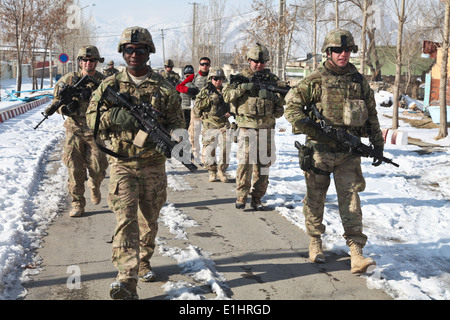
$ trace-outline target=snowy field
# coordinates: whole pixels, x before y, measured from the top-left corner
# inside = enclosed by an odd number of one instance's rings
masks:
[[[416,129],[400,121],[400,129],[411,137],[442,146],[431,153],[423,153],[420,147],[412,146],[385,145],[385,156],[400,164],[399,169],[387,163],[375,168],[371,164],[371,159],[363,158],[362,165],[367,187],[361,194],[364,228],[369,240],[364,251],[376,260],[378,266],[365,276],[368,287],[382,289],[395,299],[442,300],[450,299],[450,162],[449,152],[450,139],[435,141],[439,129]],[[28,275],[38,272],[39,268],[32,268],[40,262],[33,252],[39,246],[49,224],[65,208],[67,172],[56,152],[60,152],[60,142],[64,139],[63,120],[59,115],[53,115],[36,130],[32,129],[42,118],[41,112],[49,105],[45,104],[0,124],[0,299],[16,299],[27,295],[21,283],[28,280]],[[303,175],[298,166],[297,152],[293,145],[295,140],[304,141],[304,135],[292,136],[290,124],[283,118],[277,122],[277,163],[271,167],[269,189],[263,200],[293,224],[304,230],[304,219],[302,215],[302,201],[306,190]],[[198,281],[208,284],[219,299],[228,299],[222,287],[226,284],[226,278],[215,270],[214,261],[202,249],[192,245],[182,248],[169,247],[158,238],[159,253],[172,257],[178,264],[182,272],[190,275]],[[340,253],[347,252],[338,210],[336,193],[332,182],[328,193],[324,224],[328,227],[324,236],[324,245],[326,250]],[[195,228],[196,223],[188,216],[168,202],[161,212],[160,221],[176,238],[187,238],[186,228]],[[203,299],[202,295],[188,284],[167,282],[163,287],[169,299]],[[169,187],[189,188],[188,182],[180,183],[180,176],[171,174],[172,166],[168,161]],[[390,128],[392,119],[382,116],[393,114],[391,109],[378,106],[381,127]],[[389,98],[389,94],[382,92],[376,95],[378,103]],[[229,174],[234,175],[237,166],[233,154]],[[2,88],[14,89],[14,83],[3,82]],[[0,109],[11,106],[11,102],[1,101]],[[53,176],[45,173],[52,170],[58,170]],[[25,82],[24,90],[30,85]]]

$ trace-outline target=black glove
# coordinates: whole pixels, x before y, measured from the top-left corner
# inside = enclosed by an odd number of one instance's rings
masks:
[[[83,88],[81,92],[81,96],[82,100],[87,100],[88,102],[90,98],[92,93],[92,90],[88,88]]]
[[[126,130],[133,130],[138,128],[139,124],[139,123],[135,117],[128,111],[124,109],[119,108],[115,107],[117,108],[112,108],[110,111],[110,120],[112,124],[119,126]]]
[[[383,161],[382,162],[383,152],[383,146],[374,146],[374,152],[377,157],[378,158],[374,158],[373,161],[372,165],[375,166],[379,166]]]
[[[156,150],[167,158],[171,158],[171,153],[169,147],[164,144],[163,140],[159,140],[156,145]]]
[[[61,110],[62,114],[68,116],[72,115],[74,113],[78,110],[80,106],[79,107],[79,103],[77,100],[73,100],[68,104],[62,107]]]
[[[187,94],[193,96],[195,96],[201,91],[197,88],[188,88],[187,90]]]

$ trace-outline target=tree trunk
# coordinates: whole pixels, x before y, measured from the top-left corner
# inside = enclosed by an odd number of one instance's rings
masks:
[[[447,137],[448,133],[447,114],[447,101],[446,97],[447,91],[447,74],[448,60],[449,38],[449,32],[450,0],[446,0],[445,17],[443,38],[442,53],[441,74],[439,90],[440,114],[439,132],[436,139],[441,139]]]
[[[396,72],[394,86],[393,106],[392,129],[398,129],[398,114],[400,95],[401,67],[402,69],[402,39],[403,27],[405,20],[404,15],[405,17],[405,0],[401,0],[401,7],[398,19],[399,24],[398,28],[397,49],[396,68]]]

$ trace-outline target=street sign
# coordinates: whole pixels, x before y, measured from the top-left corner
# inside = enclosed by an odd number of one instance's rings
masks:
[[[59,61],[62,63],[67,63],[69,60],[69,58],[67,54],[63,53],[59,55]]]

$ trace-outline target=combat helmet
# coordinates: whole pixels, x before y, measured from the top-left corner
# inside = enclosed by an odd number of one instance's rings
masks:
[[[325,53],[328,48],[335,47],[347,47],[351,48],[353,53],[358,53],[358,46],[355,44],[353,36],[350,31],[342,29],[336,29],[331,31],[326,35],[322,48],[322,52]]]
[[[252,47],[251,47],[247,53],[247,59],[258,60],[262,60],[266,62],[271,59],[270,58],[268,49],[264,46],[258,43],[255,43],[257,44]]]
[[[209,71],[208,76],[208,80],[211,80],[212,77],[216,77],[223,78],[223,80],[226,80],[226,77],[224,72],[222,68],[213,68]]]
[[[183,71],[185,75],[186,74],[194,74],[194,69],[192,65],[186,65]]]
[[[170,59],[169,59],[165,61],[164,66],[167,67],[174,67],[174,62]]]
[[[97,59],[100,63],[103,63],[104,62],[104,58],[102,57],[100,57],[99,51],[96,46],[88,45],[81,47],[78,52],[77,57],[78,60],[84,57],[93,58]]]
[[[142,44],[146,45],[149,49],[149,53],[156,53],[155,47],[150,33],[147,29],[140,27],[136,26],[127,28],[123,31],[119,41],[118,48],[118,52],[121,53],[123,45],[132,43],[133,44]]]

